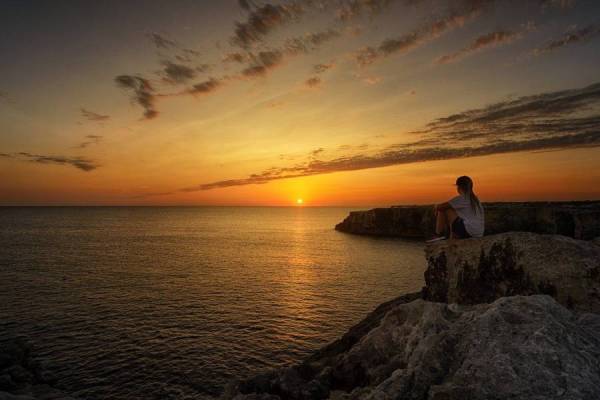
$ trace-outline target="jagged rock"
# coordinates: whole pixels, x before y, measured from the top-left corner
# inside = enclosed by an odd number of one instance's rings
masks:
[[[592,202],[556,202],[504,203],[485,203],[486,219],[486,234],[494,234],[512,231],[521,231],[545,234],[557,234],[586,240],[600,236],[600,201]],[[399,206],[388,208],[378,208],[366,211],[351,212],[347,218],[336,226],[336,230],[355,234],[412,238],[423,238],[433,235],[434,219],[432,206]]]
[[[504,297],[492,303],[473,306],[430,302],[419,300],[393,306],[381,321],[349,348],[324,363],[314,361],[270,373],[232,386],[223,396],[227,399],[362,399],[492,400],[497,399],[600,399],[600,314],[574,314],[547,295]]]
[[[548,294],[567,307],[582,311],[600,312],[600,247],[588,242],[557,235],[542,235],[520,232],[512,232],[475,239],[437,242],[426,247],[428,267],[425,273],[426,286],[424,290],[424,298],[433,301],[466,304],[473,304],[489,302],[503,296],[539,294]]]

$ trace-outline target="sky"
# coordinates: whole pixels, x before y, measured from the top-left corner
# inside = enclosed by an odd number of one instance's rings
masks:
[[[442,202],[455,193],[455,177],[467,174],[474,179],[476,192],[483,201],[576,200],[600,199],[600,2],[591,0],[320,0],[256,1],[248,0],[30,1],[1,0],[0,10],[0,205],[295,205],[300,198],[308,206],[377,206]]]

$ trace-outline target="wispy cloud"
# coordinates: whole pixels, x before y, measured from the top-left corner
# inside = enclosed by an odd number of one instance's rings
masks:
[[[163,61],[163,68],[162,72],[164,75],[163,81],[173,84],[182,84],[187,82],[193,79],[197,76],[197,70],[193,68],[183,64],[179,64],[169,61]]]
[[[266,75],[269,71],[281,65],[284,59],[284,55],[283,51],[279,50],[271,50],[267,51],[263,51],[259,52],[256,56],[252,55],[252,61],[251,65],[246,68],[242,71],[242,75],[246,77],[253,77],[262,76]]]
[[[596,37],[600,36],[600,24],[593,24],[580,29],[571,30],[567,32],[560,38],[550,41],[545,45],[533,51],[534,55],[539,55],[545,53],[551,52],[576,43],[588,41]]]
[[[89,121],[96,122],[104,122],[109,121],[110,117],[109,115],[105,115],[90,111],[84,108],[81,108],[80,110],[82,117]]]
[[[519,38],[521,34],[517,32],[499,30],[482,35],[478,37],[470,44],[457,52],[441,56],[435,62],[439,64],[443,64],[455,62],[468,56],[476,52],[486,49],[509,43]]]
[[[153,87],[148,80],[140,76],[124,75],[120,75],[115,78],[115,81],[118,86],[132,93],[132,100],[144,109],[144,119],[152,119],[158,116],[158,112],[155,107],[156,99],[156,93]]]
[[[218,80],[214,78],[210,78],[210,79],[200,83],[193,85],[188,91],[189,94],[196,95],[203,95],[212,93],[224,85],[225,80]]]
[[[82,142],[76,147],[82,149],[89,147],[91,145],[98,144],[101,140],[104,137],[100,135],[86,135],[85,137],[85,141]]]
[[[341,1],[336,11],[336,17],[341,20],[346,21],[362,16],[372,17],[375,15],[380,13],[394,3],[394,0],[344,0],[346,1]],[[419,2],[419,0],[413,0],[409,2],[415,3]]]
[[[333,63],[324,64],[326,63],[321,63],[313,66],[313,72],[316,74],[320,74],[325,72],[333,68],[334,68],[335,64]]]
[[[419,139],[405,143],[400,143],[373,151],[364,150],[321,161],[315,157],[322,152],[310,154],[307,161],[291,166],[270,169],[239,179],[228,179],[180,189],[185,192],[207,190],[236,186],[267,183],[275,180],[345,171],[350,171],[429,161],[454,159],[526,151],[555,150],[590,147],[600,147],[600,83],[588,87],[523,97],[512,101],[497,103],[483,108],[470,110],[432,121],[422,130],[413,132]]]
[[[21,152],[17,153],[13,153],[9,154],[5,153],[1,153],[0,156],[8,158],[40,164],[57,165],[66,165],[71,166],[86,172],[92,171],[98,168],[98,165],[92,160],[86,158],[78,157],[33,154],[26,152]]]
[[[304,9],[299,1],[293,1],[283,4],[265,4],[259,7],[251,7],[251,2],[241,2],[240,5],[249,12],[247,19],[243,22],[237,22],[234,34],[231,40],[231,44],[247,49],[263,39],[263,37],[279,26],[286,24],[303,13]]]
[[[489,3],[485,1],[470,1],[459,10],[453,10],[443,17],[433,21],[416,30],[395,38],[388,38],[375,47],[366,47],[358,51],[355,56],[357,62],[359,66],[364,67],[394,54],[402,54],[414,49],[438,37],[444,33],[452,29],[463,26],[465,22],[481,12],[485,5]]]
[[[165,36],[161,34],[153,32],[154,33],[151,33],[147,34],[147,36],[157,49],[167,49],[175,47],[177,47],[177,43],[174,41],[169,39]]]

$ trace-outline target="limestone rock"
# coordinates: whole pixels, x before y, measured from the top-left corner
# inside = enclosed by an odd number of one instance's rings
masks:
[[[433,301],[466,304],[473,304],[491,302],[503,296],[539,294],[548,294],[565,306],[576,310],[600,313],[600,247],[588,241],[578,240],[558,235],[542,235],[520,232],[512,232],[476,239],[443,241],[428,245],[426,249],[428,268],[425,273],[426,286],[424,290],[424,298]]]
[[[422,300],[397,305],[390,309],[380,323],[347,350],[330,359],[327,365],[314,361],[264,375],[261,379],[253,379],[234,385],[223,397],[227,399],[371,399],[487,400],[500,399],[600,399],[600,314],[574,314],[547,295],[504,297],[492,303],[472,306],[429,302]]]
[[[497,203],[485,203],[486,227],[486,234],[494,234],[512,231],[521,231],[545,234],[557,234],[587,240],[600,236],[600,201],[595,201],[591,202],[535,202],[519,203],[515,202]],[[336,230],[348,233],[365,235],[413,238],[425,238],[433,234],[434,225],[433,206],[399,206],[388,208],[378,208],[366,211],[359,211],[351,212],[347,218],[336,226]]]

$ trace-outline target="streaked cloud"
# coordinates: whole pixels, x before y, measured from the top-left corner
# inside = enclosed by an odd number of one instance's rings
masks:
[[[104,122],[109,120],[110,116],[109,115],[105,115],[90,111],[84,108],[81,108],[80,110],[82,117],[89,121],[96,122]]]
[[[246,62],[250,59],[249,58],[248,54],[239,52],[230,52],[232,53],[225,54],[222,59],[222,62],[227,63],[237,63],[241,64]]]
[[[76,147],[82,149],[89,147],[91,145],[98,144],[101,140],[104,137],[100,135],[86,135],[85,137],[85,141],[82,142]]]
[[[341,1],[336,11],[336,17],[341,20],[345,21],[353,19],[358,17],[365,16],[371,17],[380,13],[394,3],[394,0],[347,0],[345,1]],[[415,0],[413,2],[415,3],[419,0]]]
[[[59,156],[53,155],[42,155],[25,152],[20,152],[18,153],[13,153],[9,154],[5,153],[0,154],[3,158],[11,158],[17,160],[47,165],[64,165],[71,166],[86,172],[93,171],[99,167],[94,161],[86,158],[80,157]]]
[[[195,78],[197,74],[197,69],[187,66],[188,65],[174,63],[170,61],[163,61],[163,68],[162,72],[164,75],[164,81],[173,84],[182,84],[187,82]]]
[[[251,65],[246,68],[242,71],[242,76],[253,78],[251,77],[263,76],[272,69],[276,68],[278,66],[283,62],[284,58],[284,53],[279,50],[271,50],[267,51],[263,51],[259,52],[256,56],[252,55],[252,61]]]
[[[177,43],[174,41],[169,39],[165,36],[154,32],[152,33],[147,34],[147,36],[157,49],[167,49],[175,47],[177,47]]]
[[[224,81],[222,80],[218,80],[214,78],[210,78],[210,79],[200,83],[193,85],[188,91],[189,94],[196,95],[202,95],[211,93],[217,90],[223,85]]]
[[[324,64],[326,63],[321,63],[313,66],[313,72],[316,74],[320,74],[325,72],[333,68],[334,68],[335,64],[333,63]]]
[[[180,191],[190,192],[253,184],[263,184],[276,180],[346,171],[350,171],[429,161],[446,160],[515,152],[600,147],[600,83],[583,88],[545,93],[494,104],[483,108],[471,110],[441,118],[431,122],[422,130],[411,133],[419,138],[410,142],[396,144],[370,151],[366,147],[361,151],[329,159],[320,160],[315,157],[322,152],[311,153],[306,161],[287,167],[273,168],[239,179],[228,179],[185,188]]]
[[[472,18],[481,12],[484,7],[490,2],[487,1],[468,1],[458,10],[454,10],[450,12],[445,16],[437,19],[413,31],[398,37],[385,39],[378,45],[374,47],[370,46],[359,50],[355,55],[355,59],[359,66],[364,67],[395,54],[402,54],[414,49],[438,37],[448,31],[464,25],[466,21]]]
[[[571,30],[565,33],[562,37],[552,40],[545,45],[533,51],[535,55],[551,52],[576,43],[582,42],[586,42],[596,37],[600,36],[600,24],[593,24],[580,29]]]
[[[456,52],[441,56],[435,62],[439,64],[443,64],[455,62],[472,54],[488,48],[490,48],[509,43],[519,38],[521,33],[503,30],[499,30],[482,35],[476,38],[471,44]]]
[[[156,99],[156,93],[153,87],[148,80],[140,76],[126,75],[120,75],[115,78],[115,81],[118,87],[122,88],[128,91],[132,94],[132,100],[144,109],[144,119],[152,119],[158,116],[158,112],[155,107]]]
[[[259,42],[269,33],[277,27],[286,24],[304,12],[304,9],[299,2],[293,1],[282,4],[265,4],[259,7],[250,7],[251,2],[243,2],[239,4],[249,12],[246,21],[236,23],[234,34],[230,41],[234,45],[246,49]]]

